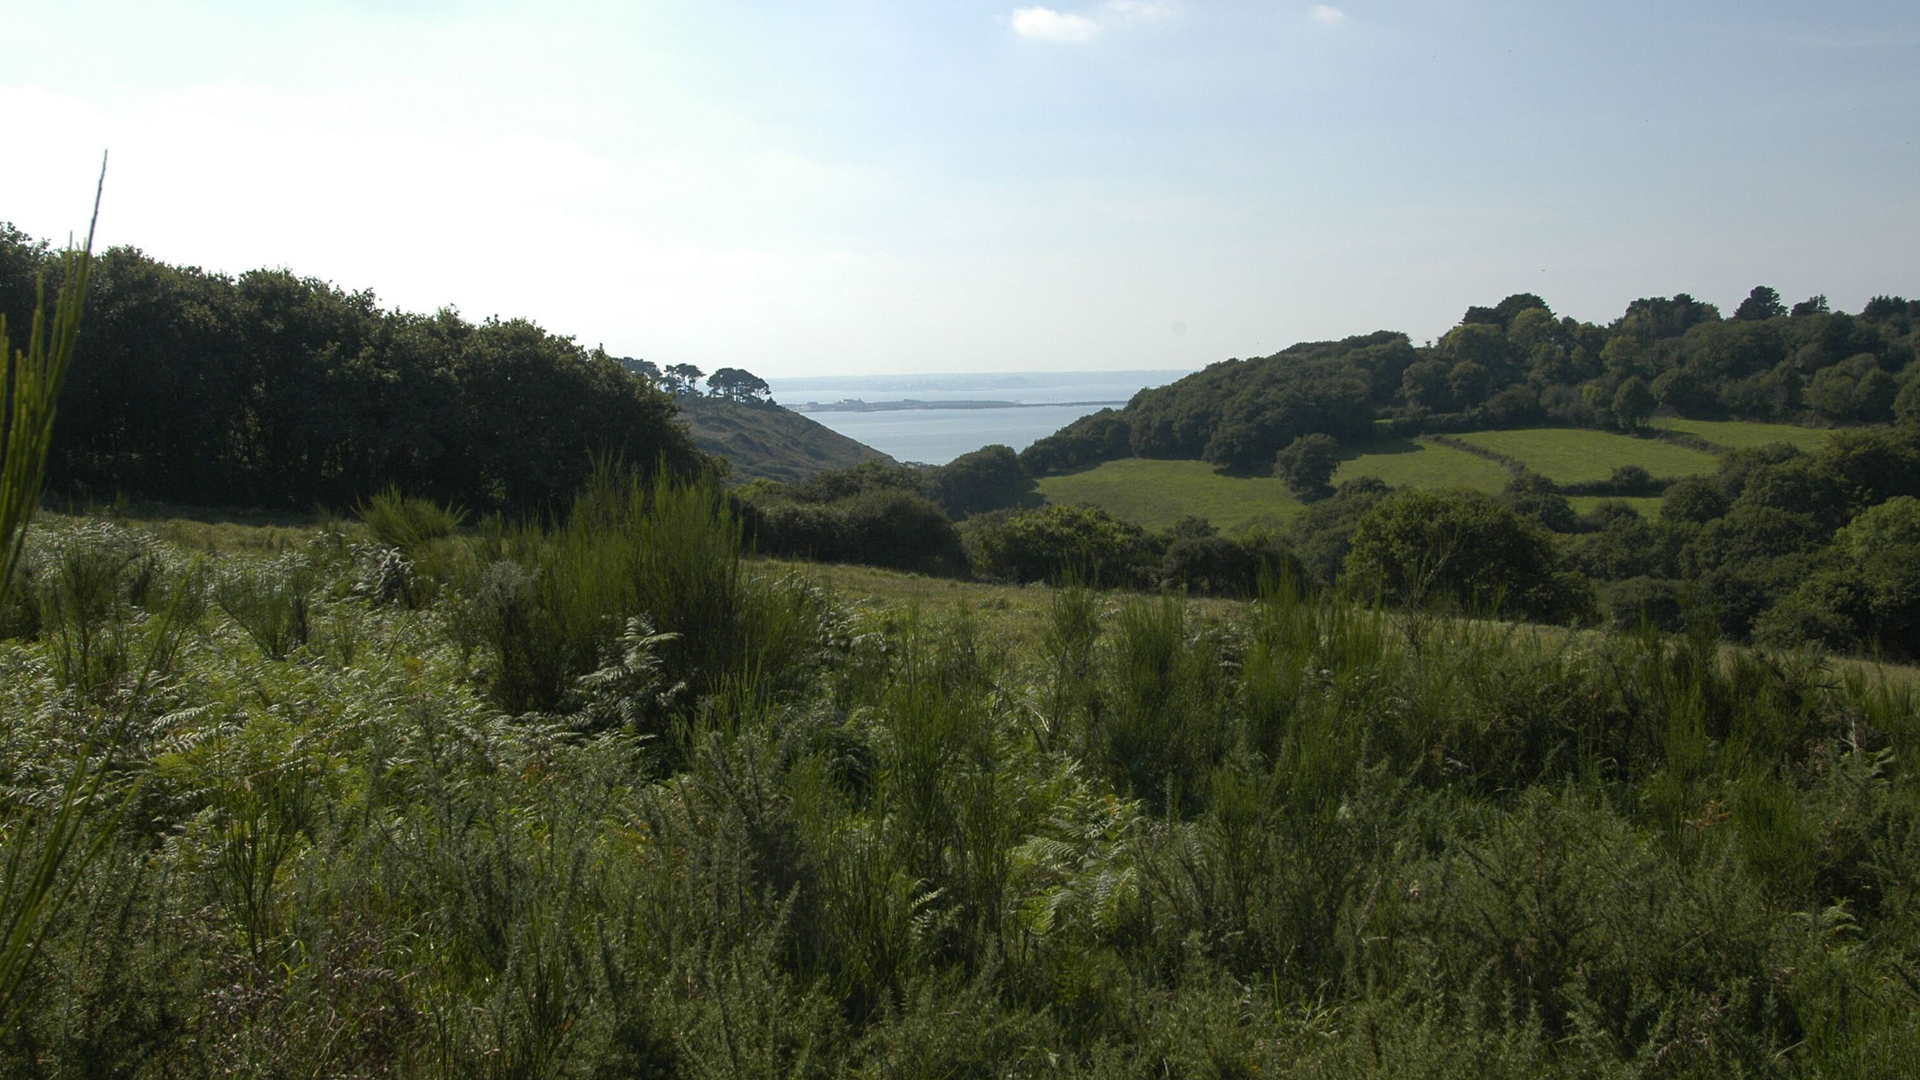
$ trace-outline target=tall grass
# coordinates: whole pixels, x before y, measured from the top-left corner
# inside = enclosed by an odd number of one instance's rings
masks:
[[[99,202],[99,190],[84,247],[69,247],[63,259],[61,282],[50,317],[46,313],[44,279],[36,279],[36,304],[24,350],[15,350],[0,315],[0,458],[0,609],[7,605],[30,523],[38,506],[58,397],[76,347],[91,267],[91,253]],[[49,813],[9,821],[5,836],[5,869],[0,881],[0,1035],[10,1030],[29,1003],[33,989],[26,977],[51,922],[58,916],[72,887],[72,863],[86,864],[105,842],[106,831],[94,828],[94,802],[103,789],[104,773],[88,768],[84,758],[72,768]]]

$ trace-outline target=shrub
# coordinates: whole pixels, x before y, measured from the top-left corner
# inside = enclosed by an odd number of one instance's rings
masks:
[[[1531,519],[1557,533],[1572,533],[1578,528],[1578,520],[1569,502],[1546,478],[1536,473],[1524,472],[1508,482],[1502,493],[1502,500],[1518,514]]]
[[[1298,437],[1277,453],[1273,465],[1273,475],[1285,481],[1290,491],[1301,495],[1320,494],[1332,491],[1330,481],[1339,463],[1338,444],[1331,436],[1319,433],[1310,433]]]
[[[650,481],[602,470],[578,498],[565,521],[552,529],[528,524],[500,538],[498,555],[470,575],[457,619],[467,640],[487,645],[496,665],[491,682],[494,700],[513,713],[571,711],[580,707],[579,678],[628,662],[636,640],[645,641],[649,677],[668,687],[684,682],[687,702],[695,702],[722,686],[741,681],[770,693],[804,676],[818,644],[827,610],[815,594],[773,582],[749,582],[741,572],[743,524],[727,497],[710,480],[684,482],[661,471]],[[651,632],[633,631],[629,621],[639,615],[651,620]]]
[[[1544,530],[1484,493],[1405,491],[1394,494],[1370,511],[1355,529],[1346,573],[1360,590],[1373,596],[1416,607],[1441,600],[1473,610],[1498,611],[1544,621],[1564,621],[1585,616],[1592,608],[1590,589],[1581,578],[1558,573],[1552,540]]]
[[[464,511],[415,497],[403,496],[397,487],[390,486],[356,509],[356,513],[380,543],[416,558],[424,547],[432,541],[451,536],[465,518]]]
[[[1199,537],[1182,537],[1169,543],[1159,568],[1159,580],[1162,585],[1192,591],[1196,594],[1247,598],[1256,594],[1263,579],[1284,577],[1296,581],[1304,580],[1305,572],[1298,558],[1281,543],[1267,538],[1240,540],[1214,535]]]
[[[1679,582],[1643,576],[1608,583],[1600,588],[1601,603],[1607,614],[1611,627],[1618,632],[1631,632],[1643,627],[1649,627],[1666,632],[1677,632],[1683,628],[1686,609],[1684,586]]]
[[[1012,449],[1003,445],[992,445],[958,457],[946,465],[933,470],[927,481],[927,494],[956,522],[972,514],[1034,502],[1035,481],[1028,475]]]
[[[971,521],[965,535],[975,572],[994,578],[1018,582],[1057,581],[1072,573],[1107,587],[1139,582],[1151,555],[1144,530],[1095,507],[1051,505],[1043,508],[984,516]]]
[[[966,558],[960,534],[940,508],[913,490],[881,486],[823,502],[800,501],[762,495],[747,505],[746,517],[752,546],[761,554],[878,566],[941,575],[962,576],[966,569]]]
[[[246,631],[267,658],[278,660],[307,643],[310,628],[311,600],[317,577],[311,564],[298,555],[288,555],[269,561],[244,561],[228,565],[214,581],[214,597],[220,608]]]
[[[1730,504],[1721,488],[1713,480],[1695,477],[1682,479],[1669,486],[1663,494],[1660,515],[1663,521],[1701,524],[1724,515]]]

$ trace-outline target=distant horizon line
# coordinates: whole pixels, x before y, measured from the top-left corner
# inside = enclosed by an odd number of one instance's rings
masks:
[[[789,382],[837,380],[976,379],[1001,377],[1028,379],[1044,377],[1190,373],[1202,370],[1202,367],[1184,367],[1068,369],[1056,369],[1005,371],[977,371],[880,372],[792,375],[769,375],[764,377],[770,382]]]

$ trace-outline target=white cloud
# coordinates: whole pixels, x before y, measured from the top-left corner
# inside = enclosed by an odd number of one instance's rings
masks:
[[[1171,0],[1111,0],[1106,6],[1107,10],[1120,18],[1133,21],[1157,21],[1173,17],[1179,9],[1179,5]]]
[[[1012,28],[1022,37],[1053,42],[1082,43],[1089,41],[1099,33],[1099,24],[1081,15],[1060,12],[1044,7],[1014,9],[1011,19]]]
[[[1341,25],[1348,21],[1348,16],[1339,8],[1323,4],[1311,6],[1308,13],[1309,18],[1314,22],[1322,26],[1333,27]]]

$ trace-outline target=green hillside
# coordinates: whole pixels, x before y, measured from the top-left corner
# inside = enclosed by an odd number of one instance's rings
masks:
[[[1040,478],[1037,489],[1050,503],[1092,505],[1148,528],[1164,528],[1185,517],[1197,516],[1230,533],[1284,525],[1303,505],[1277,478],[1223,475],[1203,461],[1124,458],[1072,473]],[[1663,441],[1584,429],[1541,428],[1467,433],[1459,439],[1515,461],[1561,486],[1605,481],[1617,467],[1639,465],[1660,481],[1715,473],[1716,455]],[[1499,461],[1424,438],[1380,440],[1344,454],[1333,484],[1370,476],[1397,488],[1463,488],[1498,493],[1513,476]],[[1731,449],[1785,442],[1812,452],[1826,445],[1830,430],[1779,424],[1669,420],[1661,424]],[[1625,499],[1648,518],[1658,513],[1658,497]],[[1587,494],[1570,499],[1577,512],[1588,512],[1604,498]]]
[[[763,478],[786,482],[804,479],[823,471],[847,468],[873,459],[891,464],[892,458],[864,444],[840,434],[800,414],[774,404],[752,403],[708,396],[692,395],[679,397],[680,413],[700,450],[731,460],[733,478],[741,481]]]
[[[1148,528],[1164,528],[1187,516],[1201,517],[1229,534],[1285,524],[1303,505],[1278,478],[1222,475],[1203,461],[1129,458],[1108,462],[1080,472],[1041,478],[1037,489],[1050,502],[1058,504],[1091,504]],[[1375,477],[1394,487],[1468,488],[1491,492],[1501,491],[1511,474],[1497,462],[1426,440],[1382,440],[1345,455],[1333,479],[1336,484],[1363,477]]]
[[[1519,461],[1533,471],[1560,485],[1591,483],[1606,480],[1616,468],[1638,464],[1658,480],[1711,473],[1717,466],[1717,456],[1662,441],[1585,429],[1539,428],[1469,433],[1460,437],[1465,441]]]
[[[1130,458],[1107,462],[1082,472],[1039,479],[1038,490],[1049,502],[1062,505],[1091,504],[1124,519],[1149,528],[1165,528],[1188,516],[1203,518],[1228,533],[1240,533],[1257,526],[1276,527],[1292,517],[1302,506],[1280,480],[1266,477],[1236,477],[1221,475],[1203,461]]]
[[[1696,420],[1675,417],[1655,419],[1654,427],[1690,434],[1727,449],[1742,449],[1784,442],[1808,453],[1823,449],[1834,432],[1830,429],[1761,422]]]
[[[1335,485],[1370,475],[1394,487],[1461,487],[1491,492],[1501,491],[1511,477],[1509,471],[1496,462],[1447,446],[1424,440],[1395,439],[1379,441],[1346,456],[1332,478]]]

